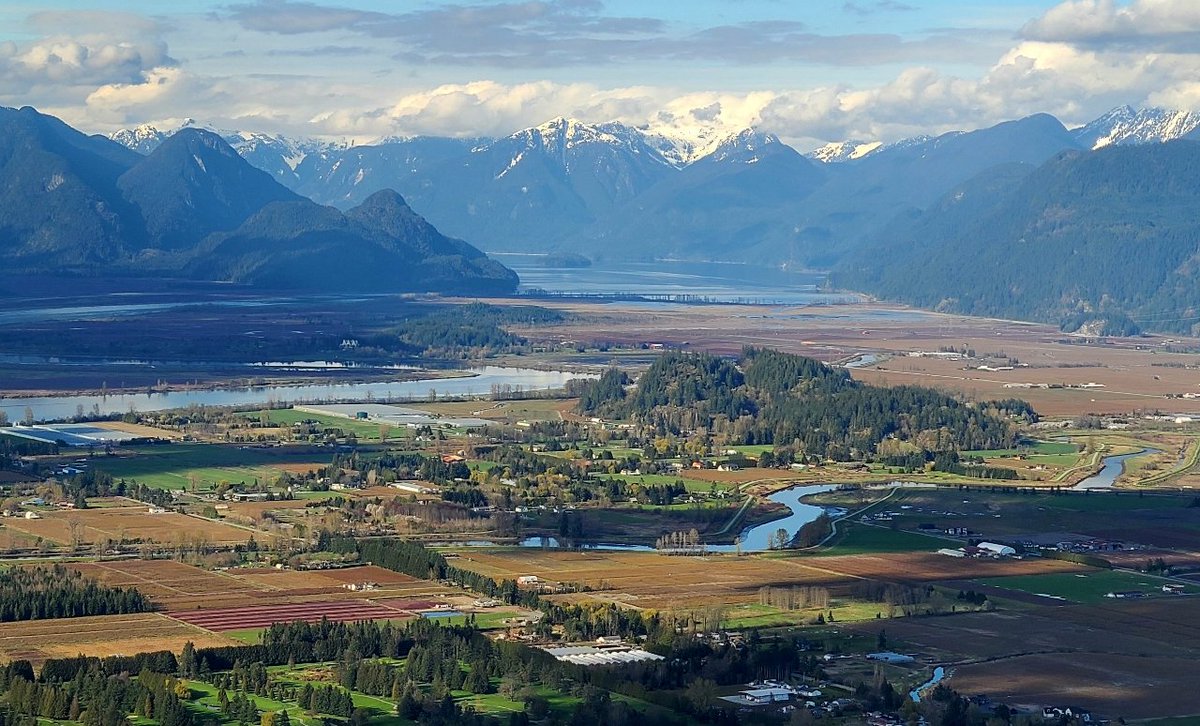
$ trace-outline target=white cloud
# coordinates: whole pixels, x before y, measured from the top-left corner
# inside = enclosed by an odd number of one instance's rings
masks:
[[[1200,0],[1138,0],[1124,5],[1110,0],[1066,0],[1025,25],[1019,36],[976,73],[950,73],[936,64],[902,66],[883,82],[850,84],[835,72],[823,75],[829,81],[790,88],[754,88],[750,81],[742,91],[697,91],[668,84],[610,85],[594,80],[606,74],[577,74],[589,82],[555,81],[555,70],[469,71],[476,80],[440,81],[466,72],[413,67],[405,77],[391,60],[388,69],[365,67],[375,51],[356,46],[351,60],[278,60],[289,47],[314,48],[310,42],[288,39],[313,27],[344,26],[348,19],[339,13],[317,12],[322,6],[275,1],[246,7],[276,11],[308,8],[286,33],[264,34],[220,19],[197,21],[206,50],[231,28],[269,42],[257,50],[242,37],[228,42],[248,56],[209,62],[172,59],[163,38],[179,38],[158,22],[104,13],[70,18],[40,14],[31,24],[58,33],[25,43],[0,42],[0,103],[38,105],[90,130],[106,131],[140,122],[192,116],[228,128],[367,139],[395,133],[498,137],[562,114],[594,122],[615,120],[693,135],[757,125],[803,147],[846,138],[893,140],[911,135],[975,128],[1038,112],[1054,113],[1067,123],[1081,123],[1121,103],[1200,108],[1200,49],[1187,46],[1200,41]]]

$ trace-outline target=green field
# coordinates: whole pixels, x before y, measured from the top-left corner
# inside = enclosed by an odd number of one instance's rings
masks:
[[[943,547],[961,544],[955,541],[918,533],[853,523],[841,523],[839,527],[839,533],[829,547],[822,551],[822,554],[837,555],[928,551],[932,552]]]
[[[222,482],[252,484],[256,479],[261,483],[274,483],[283,472],[281,465],[307,463],[325,465],[332,458],[332,453],[305,447],[291,447],[287,446],[262,448],[230,444],[189,444],[181,443],[134,447],[135,456],[100,457],[93,460],[95,469],[109,474],[118,479],[133,480],[152,487],[177,490],[190,488],[194,479],[197,490],[210,489]]]
[[[1122,571],[1091,570],[1081,573],[1062,573],[1028,576],[1019,576],[978,579],[979,583],[1028,593],[1052,596],[1079,603],[1096,604],[1113,601],[1105,596],[1110,592],[1127,591],[1143,591],[1149,596],[1167,596],[1160,590],[1163,584],[1175,581],[1150,575]],[[1200,586],[1188,586],[1186,591],[1190,593],[1200,592]]]
[[[246,418],[257,421],[265,419],[274,424],[288,426],[305,421],[316,421],[321,427],[339,429],[346,434],[353,433],[357,439],[367,441],[381,441],[381,430],[385,432],[389,440],[408,437],[409,433],[408,429],[369,421],[364,421],[328,415],[299,411],[292,409],[269,409],[241,414]]]
[[[1009,458],[1020,455],[1035,456],[1055,456],[1074,455],[1070,461],[1074,461],[1082,448],[1077,444],[1065,442],[1057,442],[1038,441],[1008,449],[980,450],[961,451],[961,455],[965,457],[1000,458]]]

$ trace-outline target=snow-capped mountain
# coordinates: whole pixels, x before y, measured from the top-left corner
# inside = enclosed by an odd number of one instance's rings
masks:
[[[869,142],[856,140],[845,141],[828,143],[807,153],[807,157],[823,163],[838,163],[860,159],[883,148],[884,144],[878,141]]]
[[[195,126],[194,120],[189,118],[184,120],[181,124],[168,130],[162,130],[150,124],[142,124],[129,129],[122,129],[110,135],[110,139],[142,154],[149,154],[159,146],[169,137],[180,129]]]
[[[1164,142],[1188,136],[1200,128],[1200,115],[1189,111],[1158,108],[1135,109],[1126,105],[1114,109],[1093,121],[1075,130],[1074,134],[1081,147],[1093,150],[1113,145],[1127,145]]]
[[[288,186],[295,186],[297,180],[296,169],[309,155],[338,151],[349,146],[348,142],[331,142],[313,138],[295,137],[255,132],[222,130],[198,124],[192,119],[186,119],[178,126],[164,130],[149,124],[143,124],[129,129],[122,129],[110,135],[110,139],[142,154],[150,154],[168,138],[183,128],[198,128],[217,133],[245,159],[253,165],[269,173],[279,181]]]

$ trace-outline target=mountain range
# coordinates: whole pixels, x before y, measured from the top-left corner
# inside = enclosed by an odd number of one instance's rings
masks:
[[[1040,165],[1062,151],[1151,143],[1200,136],[1200,116],[1184,111],[1120,107],[1079,128],[1069,129],[1044,113],[977,131],[918,137],[888,144],[867,140],[839,142],[802,154],[762,130],[746,129],[735,133],[711,131],[686,138],[618,123],[590,124],[562,117],[499,139],[422,137],[390,138],[358,146],[243,132],[220,132],[250,162],[298,194],[346,210],[380,189],[394,189],[440,230],[490,251],[559,251],[617,260],[675,258],[758,261],[824,268],[837,265],[848,251],[869,243],[887,228],[893,217],[924,210],[951,189],[993,166],[1014,162]],[[170,135],[149,126],[116,133],[112,138],[143,153]]]
[[[517,277],[472,246],[493,251],[547,251],[611,261],[675,258],[750,262],[831,269],[833,284],[942,310],[1062,322],[1068,330],[1194,330],[1192,270],[1199,252],[1191,230],[1189,189],[1200,188],[1200,165],[1191,164],[1200,118],[1188,112],[1123,107],[1071,130],[1050,115],[1038,114],[987,128],[885,144],[851,141],[804,155],[771,134],[756,129],[684,139],[616,123],[589,124],[562,117],[499,139],[409,137],[356,146],[256,133],[214,132],[190,123],[170,133],[143,126],[107,138],[85,135],[31,109],[0,109],[0,259],[13,269],[52,269],[127,274],[169,274],[276,286],[499,292],[514,289]],[[1117,279],[1129,263],[1147,268]]]
[[[0,260],[9,272],[49,272],[88,275],[157,275],[252,284],[275,288],[319,288],[403,292],[506,293],[516,288],[517,275],[466,243],[441,234],[392,191],[380,190],[345,211],[312,202],[275,180],[274,174],[255,167],[217,133],[189,127],[157,140],[140,133],[128,139],[149,152],[145,155],[104,137],[84,135],[55,118],[24,108],[0,110]]]

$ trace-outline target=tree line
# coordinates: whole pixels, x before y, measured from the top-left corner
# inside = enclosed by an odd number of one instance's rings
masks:
[[[31,620],[149,612],[153,609],[151,601],[135,589],[106,586],[60,564],[51,567],[41,566],[22,568],[10,568],[0,572],[0,623]]]

